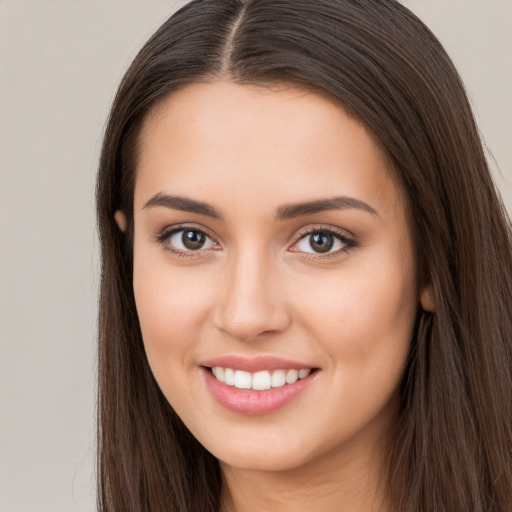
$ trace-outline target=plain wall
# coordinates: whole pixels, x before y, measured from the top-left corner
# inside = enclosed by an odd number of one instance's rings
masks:
[[[147,37],[183,2],[156,0],[0,0],[0,235],[2,243],[0,254],[0,512],[92,512],[95,508],[94,483],[96,296],[99,275],[94,212],[94,182],[103,128],[112,98],[123,72]],[[496,162],[491,163],[508,208],[512,212],[512,0],[404,0],[438,35],[459,68],[470,93],[481,130]]]

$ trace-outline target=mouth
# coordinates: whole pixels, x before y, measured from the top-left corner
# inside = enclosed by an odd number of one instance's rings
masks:
[[[281,408],[298,398],[315,380],[321,368],[311,367],[299,363],[270,358],[247,359],[234,357],[225,357],[202,363],[201,367],[208,389],[218,403],[230,411],[247,415],[259,415],[268,414]]]
[[[270,371],[266,370],[251,372],[218,366],[209,368],[212,375],[220,382],[232,387],[239,389],[244,389],[257,391],[261,391],[283,387],[294,383],[309,376],[314,369],[309,368],[293,369],[278,369]]]

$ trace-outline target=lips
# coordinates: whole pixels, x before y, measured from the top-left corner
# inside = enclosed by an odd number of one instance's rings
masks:
[[[317,374],[317,368],[300,362],[271,357],[246,358],[237,356],[225,356],[204,361],[201,365],[208,389],[216,400],[223,406],[231,411],[248,415],[261,415],[270,413],[285,406],[304,392]]]
[[[251,358],[231,355],[208,359],[199,364],[202,366],[211,368],[216,367],[231,368],[248,372],[269,371],[281,369],[301,369],[314,368],[314,366],[297,361],[287,360],[275,357],[267,356],[262,356]]]

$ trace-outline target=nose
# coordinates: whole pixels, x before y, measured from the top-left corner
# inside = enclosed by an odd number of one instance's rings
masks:
[[[264,258],[255,250],[249,249],[235,258],[227,266],[225,276],[221,281],[220,299],[217,304],[214,316],[216,327],[226,334],[241,341],[252,341],[272,334],[276,334],[284,331],[290,323],[290,315],[287,307],[285,293],[280,285],[279,272],[275,265]]]

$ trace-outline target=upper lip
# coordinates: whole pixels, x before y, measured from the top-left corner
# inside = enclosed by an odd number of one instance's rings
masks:
[[[208,367],[219,367],[228,368],[250,372],[252,373],[266,370],[271,371],[281,369],[311,369],[315,368],[314,366],[295,361],[280,358],[272,356],[265,356],[249,357],[237,355],[226,355],[212,358],[201,362],[199,366]]]

